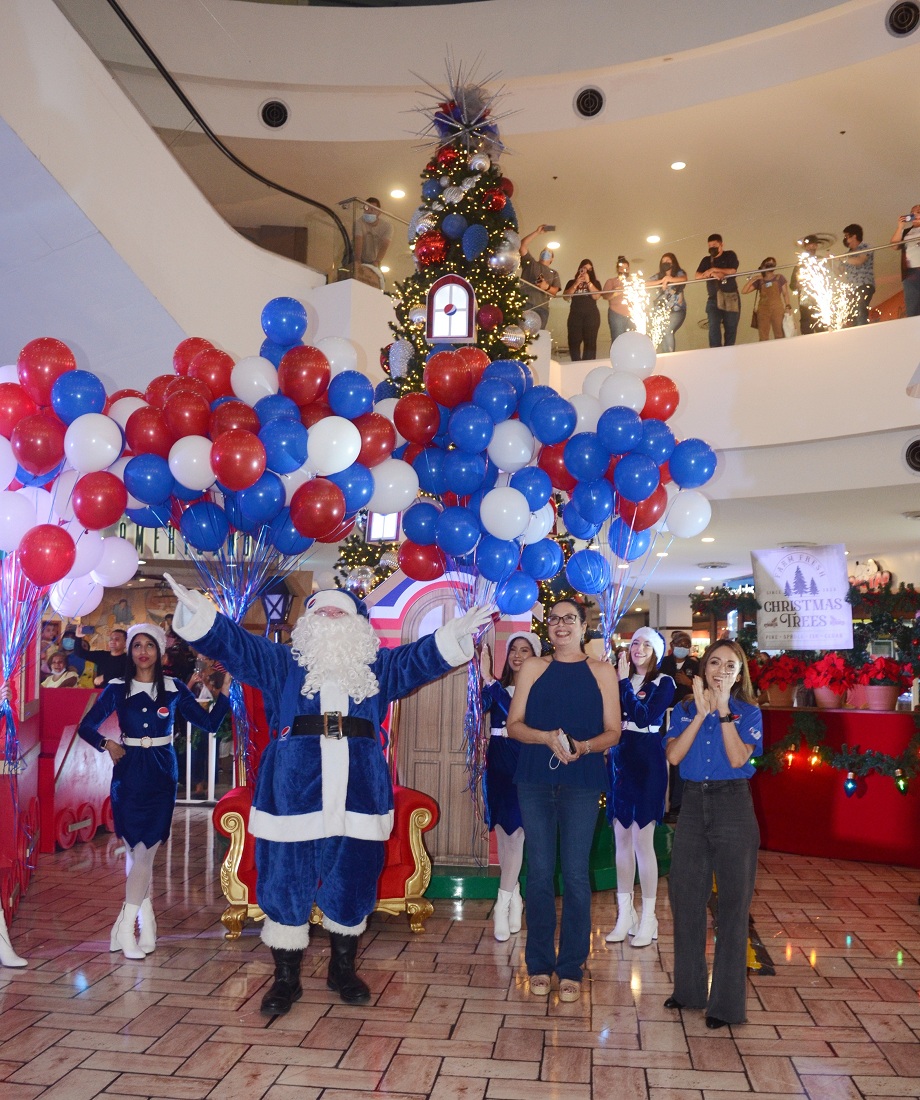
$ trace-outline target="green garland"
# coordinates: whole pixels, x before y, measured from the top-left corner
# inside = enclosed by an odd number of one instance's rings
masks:
[[[738,610],[741,620],[749,620],[754,618],[761,606],[753,593],[733,591],[723,586],[712,588],[708,593],[694,593],[690,595],[691,610],[695,614],[707,614],[718,620],[724,620],[731,611]]]

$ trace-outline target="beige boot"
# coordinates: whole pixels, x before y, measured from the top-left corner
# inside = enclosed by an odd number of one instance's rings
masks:
[[[606,942],[614,943],[624,941],[629,933],[635,933],[638,923],[638,916],[633,905],[633,892],[624,893],[617,892],[618,918],[616,925],[606,937]]]

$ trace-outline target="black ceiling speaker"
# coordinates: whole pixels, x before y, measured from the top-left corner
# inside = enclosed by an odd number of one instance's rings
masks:
[[[577,114],[583,118],[594,118],[603,111],[605,104],[605,97],[602,91],[595,87],[587,87],[580,90],[575,96],[574,105]]]
[[[278,100],[269,100],[263,104],[260,110],[260,116],[263,123],[270,128],[275,129],[279,128],[285,125],[289,117],[289,112],[287,106],[282,102]]]
[[[904,452],[904,461],[909,470],[920,473],[920,438],[915,438],[908,443]]]
[[[900,2],[893,4],[886,16],[886,30],[895,37],[903,37],[913,33],[920,25],[920,5],[912,0],[900,0]]]

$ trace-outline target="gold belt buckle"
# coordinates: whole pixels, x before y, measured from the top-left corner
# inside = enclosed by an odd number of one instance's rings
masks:
[[[323,720],[323,736],[334,739],[342,739],[344,732],[342,726],[342,720],[343,716],[341,712],[324,712],[322,716]]]
[[[145,749],[149,749],[152,745],[152,738],[148,735],[144,735],[140,740],[140,747]]]

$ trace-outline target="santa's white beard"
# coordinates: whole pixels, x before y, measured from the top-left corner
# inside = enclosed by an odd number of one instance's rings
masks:
[[[312,698],[324,684],[333,681],[338,683],[356,703],[379,693],[379,685],[369,666],[376,659],[379,641],[368,621],[362,617],[351,615],[335,618],[308,613],[300,617],[292,631],[292,653],[298,663],[307,670],[301,692]]]

